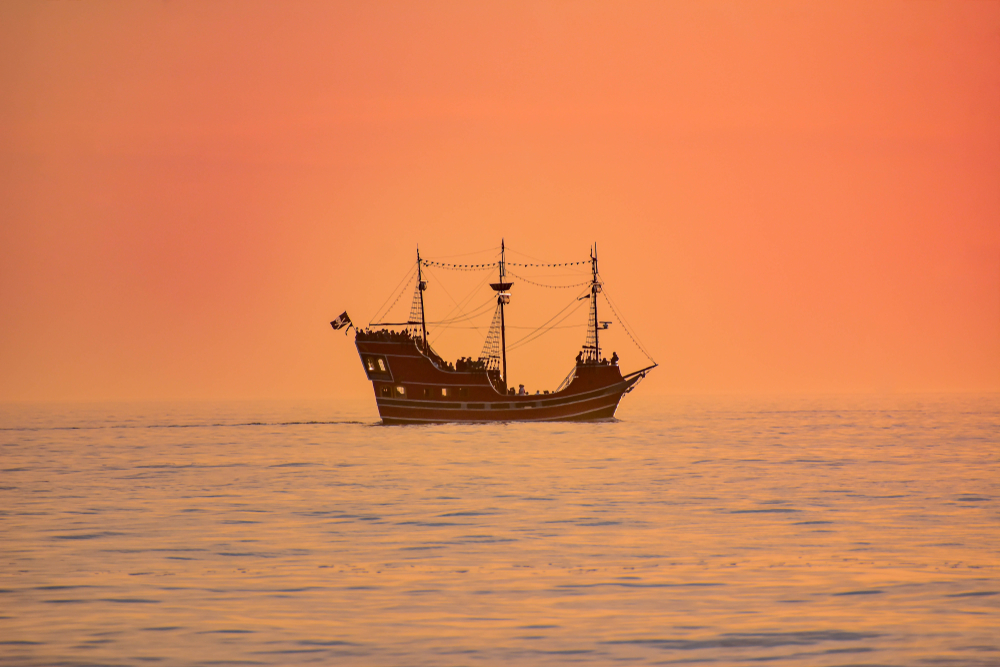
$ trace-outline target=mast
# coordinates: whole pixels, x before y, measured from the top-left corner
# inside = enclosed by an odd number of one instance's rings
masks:
[[[426,326],[423,293],[426,288],[426,284],[422,279],[422,267],[419,251],[419,245],[417,248],[418,280],[418,288],[420,303],[420,309],[423,347],[424,353],[428,354],[428,346]]]
[[[598,271],[596,241],[591,252],[592,274],[591,299],[592,303],[594,326],[594,359],[595,363],[600,361],[600,351],[598,334],[597,295],[600,290],[600,284],[598,281]]]
[[[498,297],[500,312],[501,336],[502,373],[503,385],[506,391],[507,383],[506,350],[505,343],[504,303],[505,303],[504,295],[501,293]],[[499,282],[502,286],[505,281],[505,254],[504,241],[502,238],[501,247],[501,256],[499,264]]]

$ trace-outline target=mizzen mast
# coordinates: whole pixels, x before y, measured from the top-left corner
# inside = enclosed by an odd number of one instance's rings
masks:
[[[596,245],[595,241],[591,254],[592,275],[591,294],[591,302],[594,338],[594,362],[600,361],[600,352],[598,331],[599,327],[597,308],[597,295],[601,290],[601,285],[598,279],[598,263]]]

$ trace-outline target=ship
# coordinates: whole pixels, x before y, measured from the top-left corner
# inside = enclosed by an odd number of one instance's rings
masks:
[[[409,318],[404,322],[371,321],[366,328],[356,328],[345,311],[331,323],[334,329],[354,329],[356,347],[367,379],[371,382],[381,422],[388,425],[446,423],[585,421],[613,420],[621,398],[658,366],[626,325],[606,295],[598,270],[597,245],[592,245],[588,260],[555,264],[538,262],[520,263],[507,261],[504,241],[492,262],[481,264],[456,264],[421,258],[418,246],[415,266],[394,305],[416,277]],[[508,384],[506,307],[510,302],[513,279],[507,267],[558,267],[590,263],[590,275],[575,300],[589,300],[589,315],[585,340],[568,375],[556,390],[532,394]],[[428,286],[424,272],[431,267],[481,271],[497,270],[497,281],[489,284],[496,305],[480,356],[447,361],[430,346],[424,300]],[[609,359],[602,355],[599,333],[613,322],[598,319],[598,298],[605,297],[609,310],[651,364],[623,374],[617,352]],[[526,279],[527,283],[549,287]]]

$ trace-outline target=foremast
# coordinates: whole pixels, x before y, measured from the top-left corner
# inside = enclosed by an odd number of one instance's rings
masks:
[[[418,284],[417,286],[419,297],[420,319],[422,335],[422,345],[424,353],[427,354],[429,349],[427,337],[426,323],[423,292],[426,290],[427,285],[422,276],[422,265],[418,245],[417,250]]]

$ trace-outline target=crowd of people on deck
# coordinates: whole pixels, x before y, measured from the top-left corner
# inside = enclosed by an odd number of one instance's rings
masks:
[[[616,352],[613,352],[611,359],[604,358],[599,360],[593,355],[585,353],[587,351],[582,351],[577,354],[576,361],[577,365],[610,365],[617,366],[618,364],[619,358]]]
[[[367,341],[390,342],[408,342],[414,339],[408,330],[396,331],[385,329],[378,330],[360,329],[356,329],[356,339]]]
[[[395,331],[387,329],[376,330],[364,329],[356,329],[356,335],[358,339],[366,341],[391,342],[408,342],[421,340],[419,336],[414,336],[407,330]],[[453,364],[444,360],[434,352],[430,351],[431,358],[438,367],[449,371],[468,372],[487,371],[486,361],[482,359],[475,359],[471,357],[461,357]],[[611,359],[604,358],[599,360],[588,350],[581,350],[576,357],[576,365],[608,365],[617,366],[619,359],[617,353],[613,352]],[[524,385],[520,385],[517,395],[527,395]],[[515,390],[511,387],[507,392],[515,395]]]
[[[462,372],[482,371],[486,370],[486,364],[484,360],[478,359],[474,359],[470,357],[460,357],[455,364],[455,370]]]

